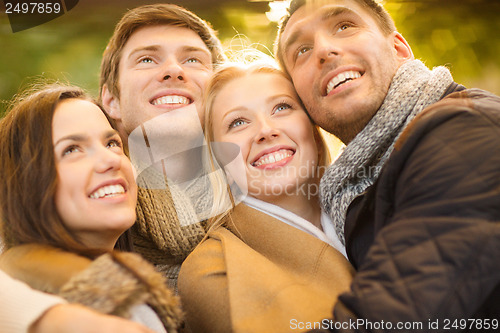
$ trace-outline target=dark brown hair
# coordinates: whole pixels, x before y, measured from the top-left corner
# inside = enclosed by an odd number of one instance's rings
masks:
[[[99,252],[88,249],[68,227],[63,222],[56,209],[55,196],[58,180],[52,138],[52,122],[54,113],[57,106],[61,101],[72,98],[87,100],[94,102],[83,90],[77,87],[57,84],[52,84],[39,88],[32,88],[17,96],[11,103],[10,111],[0,122],[0,185],[0,210],[1,224],[4,242],[7,247],[30,243],[42,243],[85,255],[92,256]]]
[[[392,18],[385,8],[376,0],[352,0],[360,5],[370,13],[375,20],[384,35],[388,35],[396,30],[395,24]],[[316,2],[315,0],[292,0],[287,11],[287,14],[283,17],[279,27],[277,37],[275,43],[275,56],[279,63],[282,69],[286,71],[283,59],[283,52],[281,42],[281,37],[285,29],[290,18],[298,9],[307,4],[312,4]]]
[[[197,16],[193,13],[179,6],[171,4],[155,4],[141,6],[128,11],[117,24],[114,32],[104,52],[101,64],[100,83],[100,92],[102,97],[102,90],[105,84],[112,95],[118,98],[120,93],[118,84],[119,76],[119,66],[124,46],[135,31],[143,27],[150,26],[166,25],[187,28],[192,30],[198,34],[211,53],[212,57],[212,62],[215,64],[223,60],[224,57],[221,44],[214,31],[208,23]]]

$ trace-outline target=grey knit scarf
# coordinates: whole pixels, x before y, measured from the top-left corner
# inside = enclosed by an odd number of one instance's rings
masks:
[[[365,127],[347,146],[340,156],[326,171],[321,181],[320,188],[321,203],[324,210],[332,219],[341,242],[345,245],[344,232],[344,226],[347,209],[353,200],[375,182],[379,175],[380,171],[392,152],[396,141],[399,136],[412,119],[426,107],[438,101],[453,81],[452,77],[448,69],[444,67],[438,67],[430,71],[420,60],[414,60],[402,64],[393,79],[387,95],[379,110]]]

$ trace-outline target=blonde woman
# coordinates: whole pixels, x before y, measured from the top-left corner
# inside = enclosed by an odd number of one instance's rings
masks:
[[[322,169],[328,162],[328,152],[321,136],[306,114],[290,80],[280,71],[270,65],[254,64],[248,65],[228,65],[218,70],[209,83],[205,95],[205,132],[208,143],[212,143],[211,155],[214,164],[223,167],[227,166],[229,184],[237,185],[242,193],[248,193],[242,201],[212,225],[207,237],[183,263],[179,280],[179,288],[188,327],[195,332],[287,332],[298,328],[305,322],[318,322],[331,315],[331,309],[339,293],[347,290],[354,272],[346,258],[329,220],[320,208],[317,189]],[[233,162],[230,168],[227,161],[234,158],[236,148],[241,163],[235,167]]]

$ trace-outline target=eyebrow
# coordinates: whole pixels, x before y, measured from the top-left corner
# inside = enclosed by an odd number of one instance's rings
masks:
[[[64,141],[73,141],[80,142],[88,140],[89,136],[85,134],[70,134],[59,139],[55,142],[54,147],[55,147],[59,144]],[[110,138],[118,134],[119,133],[115,130],[108,130],[110,131],[106,131],[103,135],[103,138],[106,139]]]
[[[294,97],[289,94],[285,93],[278,93],[280,94],[273,95],[266,98],[266,103],[270,103],[276,100],[279,100],[285,98],[291,99],[295,101],[297,100]],[[223,115],[222,120],[223,120],[230,114],[236,112],[244,111],[248,111],[251,110],[247,107],[243,105],[241,105],[229,110]]]
[[[225,113],[224,114],[222,117],[222,122],[225,121],[225,120],[228,116],[229,115],[236,112],[249,111],[249,109],[245,106],[238,106],[236,107],[231,109]]]
[[[287,93],[279,93],[268,97],[266,100],[267,103],[270,103],[276,100],[286,98],[294,99],[293,96]]]
[[[325,11],[321,17],[321,21],[325,21],[334,17],[339,16],[345,14],[354,14],[355,12],[345,7],[337,7],[339,6],[335,7]],[[296,42],[300,37],[302,33],[301,28],[300,26],[299,29],[295,30],[285,42],[283,47],[283,51],[285,54],[289,47]]]
[[[127,58],[128,59],[132,58],[133,55],[137,53],[145,51],[149,51],[154,52],[159,50],[160,49],[160,45],[150,45],[146,46],[143,46],[136,48],[130,52],[130,53]]]
[[[187,52],[202,52],[208,55],[211,55],[211,53],[206,49],[194,46],[184,46],[182,49],[182,51]]]
[[[160,50],[161,49],[161,45],[150,45],[146,46],[142,46],[132,50],[127,58],[128,59],[132,58],[134,54],[145,51],[156,52]],[[203,48],[195,46],[189,46],[189,45],[181,48],[182,53],[183,52],[200,52],[204,53],[209,56],[211,56],[211,53],[207,50]]]

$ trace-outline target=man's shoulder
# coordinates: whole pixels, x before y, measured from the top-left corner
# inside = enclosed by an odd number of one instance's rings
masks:
[[[395,146],[396,150],[407,144],[411,137],[419,137],[432,134],[434,128],[445,126],[453,127],[453,123],[462,122],[476,122],[485,124],[496,132],[500,130],[500,97],[487,91],[473,88],[474,89],[459,89],[447,95],[439,101],[427,107],[411,122],[403,132]],[[466,133],[461,134],[466,136]]]
[[[496,110],[497,113],[499,113],[500,103],[500,97],[488,91],[476,88],[472,88],[466,89],[462,87],[464,89],[459,89],[449,94],[444,96],[441,100],[434,104],[429,107],[431,109],[436,106],[445,105],[451,105],[455,104],[459,106],[464,105],[474,109],[485,110]]]
[[[500,97],[494,94],[484,90],[473,88],[471,89],[460,89],[447,95],[439,101],[426,108],[416,119],[417,120],[431,121],[434,119],[445,121],[450,118],[454,117],[463,113],[467,113],[471,116],[489,117],[496,125],[500,125]]]

